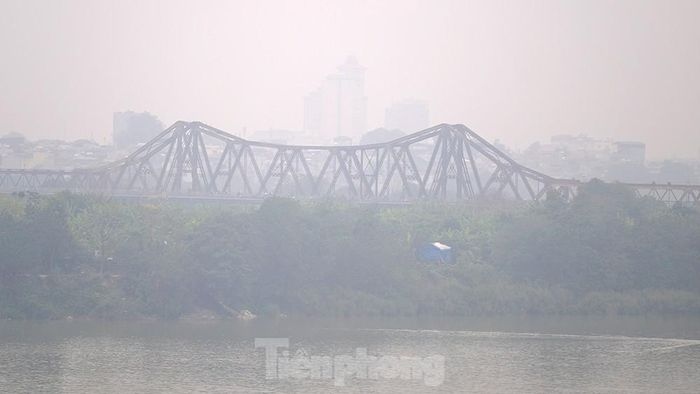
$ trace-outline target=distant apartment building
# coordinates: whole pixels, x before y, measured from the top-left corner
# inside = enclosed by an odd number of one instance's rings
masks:
[[[139,113],[130,111],[124,112],[117,112],[113,114],[113,141],[115,146],[121,148],[147,142],[164,130],[164,126],[156,116],[147,112]]]
[[[0,137],[0,168],[9,168],[18,169],[27,168],[33,157],[30,144],[28,144],[24,136],[18,133],[9,133]]]
[[[524,164],[552,176],[564,178],[573,178],[587,180],[595,177],[600,178],[605,174],[607,165],[614,150],[614,144],[612,140],[602,140],[590,137],[584,134],[574,135],[563,134],[553,136],[549,143],[536,143],[532,145],[521,154],[519,159]]]
[[[637,141],[615,141],[608,139],[599,139],[590,137],[584,134],[574,135],[561,134],[552,137],[549,144],[535,143],[519,155],[518,159],[524,164],[551,176],[563,178],[573,178],[586,181],[593,178],[597,178],[609,181],[632,182],[648,182],[652,180],[650,172],[645,163],[645,144]]]
[[[358,137],[367,131],[366,113],[367,101],[364,89],[364,80],[365,68],[360,65],[354,57],[349,57],[344,64],[338,67],[338,72],[327,77],[318,88],[305,97],[304,106],[304,130],[311,135],[319,140],[327,140],[339,137]]]
[[[615,143],[616,149],[614,157],[617,161],[643,165],[645,161],[645,149],[646,147],[644,143],[635,141],[620,141]]]
[[[429,128],[429,110],[426,102],[418,100],[403,100],[393,104],[385,110],[385,128],[389,130],[400,130],[406,133],[412,133]]]
[[[0,168],[7,169],[21,169],[28,168],[34,156],[32,151],[20,150],[13,149],[5,145],[0,144]]]

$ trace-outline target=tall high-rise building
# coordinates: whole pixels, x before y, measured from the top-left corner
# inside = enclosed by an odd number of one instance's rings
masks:
[[[365,68],[360,65],[354,57],[349,57],[344,64],[338,67],[338,72],[327,77],[318,88],[306,96],[304,104],[304,129],[314,137],[320,139],[327,139],[341,137],[358,137],[366,131],[366,112],[367,100],[364,90],[364,78]]]
[[[385,128],[389,130],[400,130],[406,133],[411,133],[423,130],[429,127],[429,110],[427,105],[424,101],[416,100],[403,100],[393,104],[385,110]]]

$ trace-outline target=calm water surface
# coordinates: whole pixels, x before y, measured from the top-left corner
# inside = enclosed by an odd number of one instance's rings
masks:
[[[466,321],[404,320],[347,321],[329,320],[229,322],[139,322],[117,323],[82,321],[50,322],[0,322],[0,392],[128,393],[133,392],[207,392],[237,393],[277,392],[344,393],[516,392],[520,393],[563,392],[700,392],[700,318],[518,318],[478,319]],[[265,350],[254,348],[255,337],[289,337],[291,355],[326,356],[353,355],[357,348],[366,348],[369,355],[415,357],[444,356],[444,381],[437,387],[426,386],[422,379],[368,379],[348,378],[344,387],[335,387],[333,379],[265,379]]]

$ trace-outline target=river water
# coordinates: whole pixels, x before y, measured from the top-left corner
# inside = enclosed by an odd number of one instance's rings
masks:
[[[340,392],[345,393],[516,392],[520,393],[565,392],[700,392],[700,319],[659,317],[631,318],[521,318],[458,320],[338,320],[290,319],[269,321],[113,322],[77,321],[43,322],[0,321],[0,392],[129,393],[133,392],[312,393]]]

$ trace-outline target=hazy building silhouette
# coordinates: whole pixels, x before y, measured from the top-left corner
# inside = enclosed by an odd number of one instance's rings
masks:
[[[424,101],[416,100],[403,100],[393,104],[385,110],[385,128],[391,130],[400,130],[407,133],[411,133],[429,128],[429,110],[427,105]]]
[[[615,143],[616,149],[617,147],[614,157],[617,161],[624,162],[635,163],[633,164],[643,165],[645,161],[645,144],[641,142],[633,141],[620,141]]]
[[[397,129],[391,130],[384,128],[377,128],[366,133],[362,136],[360,140],[360,144],[370,144],[383,143],[391,141],[399,138],[405,136],[405,133],[402,131]]]
[[[26,138],[22,134],[15,132],[11,132],[1,137],[0,138],[0,145],[6,145],[12,147],[20,146],[26,143]]]
[[[694,184],[699,181],[692,162],[684,162],[680,160],[665,160],[660,163],[654,163],[653,168],[654,171],[650,180],[660,183],[689,184]]]
[[[113,116],[113,141],[115,146],[120,147],[124,147],[146,142],[157,136],[160,132],[164,130],[164,126],[156,116],[147,112],[139,113],[130,111],[124,112],[116,112]]]
[[[325,139],[342,136],[357,137],[366,131],[366,112],[367,100],[364,90],[364,78],[365,68],[359,65],[355,57],[349,57],[344,64],[338,67],[338,72],[329,76],[322,82],[321,86],[306,96],[304,104],[304,130],[315,137]]]

